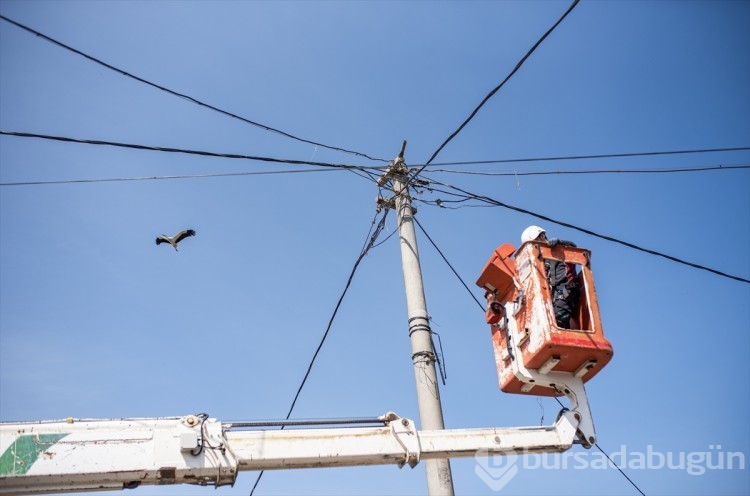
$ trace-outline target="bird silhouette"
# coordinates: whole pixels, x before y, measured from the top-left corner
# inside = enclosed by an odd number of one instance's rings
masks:
[[[194,230],[188,229],[180,232],[176,235],[172,237],[162,234],[156,238],[156,244],[158,245],[162,243],[168,243],[178,252],[178,243],[182,240],[187,237],[193,236],[196,234]]]

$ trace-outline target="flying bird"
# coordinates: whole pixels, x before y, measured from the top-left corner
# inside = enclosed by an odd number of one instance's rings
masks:
[[[156,244],[158,245],[162,243],[169,243],[178,252],[178,243],[182,240],[187,237],[193,236],[196,234],[194,230],[189,229],[187,230],[183,230],[173,237],[168,236],[163,234],[156,238]]]

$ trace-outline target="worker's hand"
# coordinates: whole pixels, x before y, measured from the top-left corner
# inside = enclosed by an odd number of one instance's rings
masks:
[[[500,302],[496,298],[496,293],[488,291],[484,294],[487,300],[488,308],[492,313],[496,314],[500,314],[503,312],[503,308]]]
[[[493,301],[490,305],[490,310],[495,314],[502,314],[504,309],[500,303],[501,302]]]

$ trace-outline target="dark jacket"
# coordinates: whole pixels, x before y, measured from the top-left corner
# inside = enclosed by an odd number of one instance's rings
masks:
[[[552,289],[562,284],[575,282],[576,272],[575,264],[562,262],[550,259],[545,259],[545,267],[547,278]],[[576,247],[576,244],[570,241],[556,239],[552,239],[548,241],[549,246],[553,247],[559,245]]]

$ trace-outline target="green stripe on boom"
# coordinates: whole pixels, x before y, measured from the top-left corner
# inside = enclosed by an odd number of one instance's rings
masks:
[[[68,435],[66,432],[61,434],[22,435],[11,444],[0,457],[0,477],[19,475],[24,475],[31,467],[40,455],[59,440]]]

